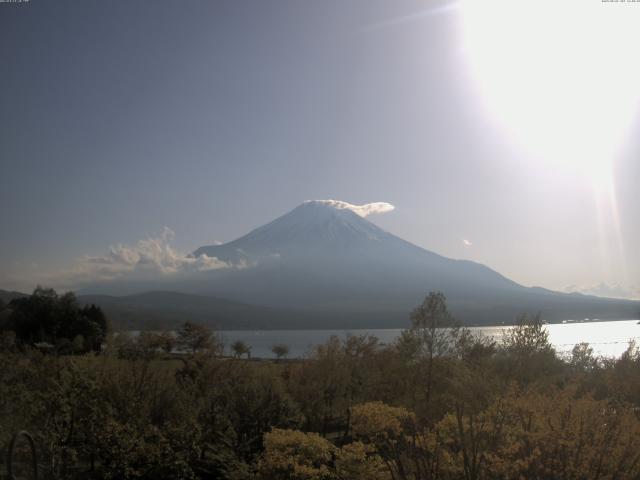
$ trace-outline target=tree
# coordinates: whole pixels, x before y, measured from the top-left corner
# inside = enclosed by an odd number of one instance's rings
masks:
[[[380,398],[384,395],[371,390],[381,384],[377,381],[383,376],[384,360],[379,354],[382,348],[377,338],[369,335],[350,335],[343,339],[337,336],[332,336],[323,344],[317,345],[311,352],[310,361],[296,362],[288,366],[287,372],[293,395],[300,403],[307,422],[305,428],[321,432],[323,436],[338,431],[347,432],[349,423],[349,410],[352,405],[368,400],[374,395]]]
[[[339,448],[316,433],[306,433],[295,430],[274,429],[264,436],[265,449],[258,462],[259,479],[271,480],[387,480],[392,478],[382,459],[378,455],[372,454],[372,448],[360,442],[353,442]]]
[[[107,350],[108,351],[114,350],[118,358],[132,361],[144,358],[144,352],[137,338],[134,337],[131,332],[118,332],[113,335],[112,342]]]
[[[383,459],[392,478],[406,480],[416,478],[428,478],[418,472],[417,464],[417,457],[410,460],[407,455],[410,452],[414,454],[421,448],[424,442],[416,425],[416,417],[414,413],[402,407],[394,407],[378,401],[356,405],[351,408],[352,426],[353,437],[372,447],[379,456]]]
[[[162,332],[157,334],[156,335],[158,344],[164,353],[168,354],[172,352],[175,347],[176,341],[175,337],[173,336],[171,332]]]
[[[330,464],[337,448],[328,441],[316,433],[306,433],[294,430],[273,429],[270,433],[265,434],[264,439],[265,450],[258,464],[259,478],[266,480],[330,480],[332,476]]]
[[[378,455],[374,453],[374,448],[361,442],[353,442],[345,445],[336,452],[335,461],[336,478],[339,480],[352,480],[356,479],[377,480],[392,480],[390,472],[383,459]]]
[[[15,333],[11,330],[0,331],[0,350],[5,351],[9,351],[14,349],[16,342],[16,337]]]
[[[561,390],[552,388],[542,393],[514,388],[479,414],[450,414],[436,426],[444,439],[450,463],[447,467],[454,478],[475,479],[498,478],[567,478],[575,479],[598,478],[636,478],[640,472],[640,423],[632,409],[624,405],[595,400],[589,396],[578,396],[572,387]]]
[[[168,354],[172,352],[176,344],[176,340],[172,332],[141,332],[135,341],[136,347],[141,357],[147,358],[151,358],[159,356],[162,353]]]
[[[510,352],[519,355],[531,355],[540,352],[545,352],[554,350],[549,341],[549,334],[544,325],[539,314],[532,316],[525,315],[520,316],[517,321],[515,326],[506,331],[503,338],[503,348]]]
[[[246,354],[248,359],[251,355],[251,348],[244,342],[240,340],[236,340],[231,346],[231,348],[236,358],[240,358],[241,356]]]
[[[57,293],[52,289],[46,289],[38,286],[31,296],[14,299],[10,302],[11,310],[8,327],[16,332],[16,340],[22,344],[33,344],[37,342],[55,343],[60,322],[59,307],[58,309],[59,299]]]
[[[160,334],[153,332],[142,332],[135,338],[134,347],[137,351],[138,356],[141,358],[151,359],[159,356],[161,352],[165,351],[165,343],[164,339]]]
[[[549,335],[539,314],[531,316],[525,314],[519,317],[515,326],[505,331],[502,340],[502,352],[504,356],[506,375],[523,385],[539,378],[547,378],[561,368],[562,362],[557,358],[555,350],[549,340]]]
[[[278,361],[282,358],[286,358],[289,353],[289,348],[287,345],[283,344],[276,344],[271,347],[271,351],[276,355]]]
[[[85,346],[85,339],[82,334],[77,334],[73,339],[71,343],[71,351],[74,353],[81,353],[85,351],[86,351]]]
[[[589,371],[597,367],[598,361],[593,354],[593,349],[586,341],[578,344],[573,347],[570,359],[570,364],[576,371]]]
[[[69,292],[59,296],[55,290],[37,287],[31,296],[14,299],[10,304],[10,314],[2,329],[15,331],[16,341],[23,345],[33,345],[37,343],[47,343],[53,345],[61,344],[63,348],[59,348],[58,351],[65,350],[65,346],[79,335],[83,338],[83,353],[89,350],[100,351],[108,330],[108,322],[102,310],[95,305],[80,307],[74,294]]]
[[[187,321],[180,327],[177,333],[176,344],[179,349],[193,354],[197,352],[206,350],[215,353],[219,353],[221,342],[208,327]]]
[[[492,337],[479,334],[474,334],[469,328],[461,328],[456,340],[456,352],[458,358],[468,365],[481,366],[496,353],[497,347],[497,343]]]
[[[103,311],[97,306],[93,304],[85,305],[80,311],[80,321],[77,327],[80,333],[84,336],[86,344],[88,348],[96,351],[100,351],[104,342],[105,342],[107,333],[110,329],[109,322]]]
[[[445,295],[441,292],[430,292],[419,306],[414,309],[410,316],[412,323],[411,332],[421,342],[423,353],[427,358],[426,403],[430,401],[433,379],[433,366],[435,357],[454,352],[459,331],[459,325],[448,311]]]

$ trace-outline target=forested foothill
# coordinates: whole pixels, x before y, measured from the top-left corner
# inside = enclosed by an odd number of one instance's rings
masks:
[[[2,337],[0,360],[0,440],[5,447],[15,431],[26,430],[33,434],[39,457],[40,479],[198,479],[321,480],[374,479],[628,479],[640,477],[640,350],[633,342],[619,359],[597,358],[588,344],[576,345],[570,355],[560,356],[551,345],[540,318],[522,316],[500,342],[472,334],[449,315],[443,294],[431,293],[410,315],[412,326],[393,344],[383,345],[373,336],[335,337],[316,347],[307,359],[287,359],[287,345],[273,346],[279,354],[277,361],[251,359],[245,345],[234,345],[230,357],[215,332],[187,321],[175,335],[148,332],[137,336],[106,334],[108,324],[98,307],[79,307],[72,297],[39,288],[31,297],[1,305]]]

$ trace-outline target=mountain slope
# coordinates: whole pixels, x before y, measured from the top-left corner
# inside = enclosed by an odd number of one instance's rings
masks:
[[[458,285],[480,288],[518,288],[517,284],[485,266],[469,261],[448,259],[407,242],[385,231],[348,209],[337,209],[328,204],[316,201],[304,203],[289,213],[258,229],[236,240],[223,245],[201,247],[194,252],[194,256],[205,254],[227,262],[251,265],[253,267],[229,272],[218,272],[226,278],[228,294],[234,296],[234,291],[242,287],[234,282],[235,276],[245,283],[245,291],[258,277],[256,289],[265,293],[253,299],[262,303],[295,304],[297,299],[277,294],[292,287],[299,294],[314,287],[323,287],[322,291],[315,290],[312,295],[301,295],[299,304],[306,305],[317,295],[323,296],[323,292],[352,298],[353,294],[378,297],[380,287],[388,294],[401,295],[416,282],[421,283],[420,292],[426,286],[443,288]],[[278,283],[295,277],[301,277],[295,285]],[[225,286],[216,284],[216,288],[225,290]]]
[[[282,308],[296,308],[341,318],[349,325],[349,316],[366,315],[375,326],[406,325],[408,311],[430,290],[440,290],[447,294],[453,313],[468,323],[509,323],[522,312],[540,312],[550,321],[571,318],[634,318],[640,310],[640,303],[564,294],[537,288],[527,288],[514,282],[485,266],[474,262],[446,258],[405,241],[385,231],[348,209],[335,208],[331,203],[323,201],[306,202],[283,216],[227,244],[201,247],[194,252],[194,256],[207,255],[224,261],[249,267],[211,273],[206,280],[188,288],[202,294],[211,294],[242,301]]]
[[[11,300],[18,298],[21,298],[27,296],[27,294],[15,291],[9,291],[0,289],[0,300],[8,304]]]
[[[467,324],[510,324],[522,313],[539,313],[549,321],[586,318],[617,319],[638,318],[640,302],[618,300],[555,292],[540,288],[524,287],[483,265],[471,261],[450,259],[412,244],[378,227],[339,202],[331,201],[311,201],[229,243],[201,247],[193,252],[192,257],[206,255],[227,263],[231,267],[169,275],[157,275],[152,279],[121,278],[115,281],[93,285],[80,293],[107,294],[112,296],[82,296],[83,300],[101,304],[118,323],[135,329],[141,318],[146,323],[176,324],[187,319],[204,322],[222,328],[363,328],[406,327],[410,311],[431,291],[444,291],[453,314]]]

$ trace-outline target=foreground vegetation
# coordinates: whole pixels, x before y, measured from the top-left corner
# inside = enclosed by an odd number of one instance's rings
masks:
[[[120,479],[279,479],[320,480],[375,479],[623,479],[640,477],[640,351],[633,343],[619,359],[597,359],[587,344],[577,345],[568,358],[558,358],[539,319],[522,317],[498,345],[491,339],[474,336],[450,318],[442,294],[430,294],[411,316],[413,327],[392,345],[381,345],[375,337],[333,338],[317,348],[308,360],[248,361],[241,345],[236,345],[234,358],[222,358],[220,341],[210,331],[187,322],[176,337],[157,334],[109,337],[99,353],[84,341],[84,348],[42,351],[27,342],[3,341],[0,357],[0,439],[5,446],[13,432],[24,429],[34,434],[45,478]],[[278,346],[283,358],[287,346]]]

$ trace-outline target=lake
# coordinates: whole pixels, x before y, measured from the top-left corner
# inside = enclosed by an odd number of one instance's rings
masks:
[[[251,346],[253,358],[274,358],[270,347],[275,344],[285,344],[290,348],[289,358],[306,357],[314,346],[323,343],[333,335],[344,338],[350,335],[374,335],[383,343],[387,344],[392,342],[399,336],[402,329],[355,329],[353,330],[292,330],[220,331],[224,341],[226,353],[230,353],[229,345],[236,340],[240,340]],[[569,353],[575,344],[582,342],[588,342],[594,350],[594,354],[611,357],[617,357],[626,350],[629,340],[640,339],[640,326],[637,320],[623,320],[621,321],[569,323],[546,325],[552,343],[560,354]],[[472,331],[493,337],[499,340],[507,327],[500,326],[490,327],[469,327]]]

